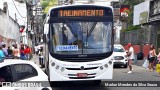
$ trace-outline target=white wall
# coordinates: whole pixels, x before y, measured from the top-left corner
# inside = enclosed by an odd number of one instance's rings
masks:
[[[140,21],[140,13],[147,11],[149,14],[149,2],[151,1],[146,1],[144,2],[134,6],[134,14],[133,18],[134,16],[133,21],[133,25],[139,25],[140,24],[139,19]]]
[[[0,0],[0,8],[3,9],[3,3],[6,2],[7,2],[8,6],[8,15],[15,20],[15,13],[16,15],[17,23],[20,25],[25,25],[23,26],[27,27],[27,15],[26,4],[24,3],[20,3],[14,0]],[[1,34],[0,35],[4,35],[2,36],[9,38],[13,38],[17,40],[19,43],[20,38],[21,37],[19,37],[21,33],[19,33],[19,27],[17,30],[17,27],[14,27],[17,25],[13,24],[12,20],[10,23],[7,19],[8,19],[8,18],[4,16],[1,16],[1,19],[2,17],[4,21],[5,19],[6,23],[3,23],[0,22],[0,28],[6,28],[4,29],[0,29],[0,31],[3,33]],[[23,43],[26,44],[28,43],[28,38],[25,31],[26,31],[26,27],[24,31],[22,34],[23,37],[24,35],[23,39]],[[7,27],[7,26],[9,24],[11,26]],[[9,23],[7,25],[6,22],[7,23]],[[6,32],[11,32],[9,33]],[[37,1],[39,0],[35,0]],[[10,28],[12,29],[9,29]]]
[[[21,25],[26,25],[27,20],[26,15],[27,15],[26,4],[24,3],[19,3],[14,0],[0,0],[0,7],[3,11],[3,2],[7,2],[8,6],[8,10],[9,16],[11,16],[15,21],[15,15],[16,13],[18,24]]]
[[[20,37],[19,28],[19,24],[17,23],[10,17],[6,14],[1,11],[3,10],[0,10],[0,36],[4,37],[3,38],[3,42],[6,42],[6,44],[8,39],[13,39],[18,42],[20,42]],[[4,39],[5,38],[7,39]]]

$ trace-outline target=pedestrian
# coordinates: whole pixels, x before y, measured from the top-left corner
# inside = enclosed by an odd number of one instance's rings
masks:
[[[9,45],[7,50],[8,52],[8,57],[11,58],[13,57],[13,51],[10,47]]]
[[[42,68],[43,66],[43,62],[44,58],[43,51],[43,47],[41,47],[41,50],[40,48],[38,55],[39,53],[39,63],[41,66]]]
[[[36,44],[34,48],[35,52],[35,55],[38,55],[38,46]]]
[[[27,59],[28,60],[30,60],[31,50],[32,49],[28,46],[27,45],[24,51]]]
[[[41,45],[39,45],[37,46],[38,50],[38,54],[41,48]]]
[[[12,51],[13,51],[15,47],[15,45],[13,43],[11,47]]]
[[[2,51],[3,51],[5,56],[8,57],[8,52],[6,46],[6,44],[4,42],[2,45]]]
[[[153,45],[151,45],[150,48],[149,55],[149,59],[148,57],[149,61],[149,71],[154,71],[153,63],[155,59],[156,55],[156,53],[155,49]]]
[[[22,44],[20,51],[20,59],[25,60],[26,60],[26,56],[24,50],[24,46]]]
[[[158,53],[157,57],[158,63],[156,64],[160,64],[160,48],[158,48]],[[160,76],[160,72],[158,72],[158,76]],[[157,69],[157,71],[158,71],[158,70]]]
[[[0,62],[3,62],[5,58],[5,56],[2,50],[2,47],[0,45]]]
[[[13,51],[14,58],[19,59],[20,57],[20,51],[17,46],[16,44],[15,47]]]
[[[128,58],[128,62],[129,70],[127,73],[132,73],[133,69],[132,66],[132,62],[134,59],[134,50],[131,43],[127,43],[129,44],[127,45],[129,49],[127,54]]]

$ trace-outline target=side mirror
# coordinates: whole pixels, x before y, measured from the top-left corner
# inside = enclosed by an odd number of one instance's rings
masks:
[[[48,34],[49,30],[49,24],[45,24],[44,27],[44,34]]]

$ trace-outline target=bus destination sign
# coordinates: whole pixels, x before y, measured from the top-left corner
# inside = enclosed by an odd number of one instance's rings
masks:
[[[79,16],[104,16],[104,10],[102,9],[98,9],[100,10],[59,10],[59,16],[62,17],[71,17],[74,16],[72,17]]]

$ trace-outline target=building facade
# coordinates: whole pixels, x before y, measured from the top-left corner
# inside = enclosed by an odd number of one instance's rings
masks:
[[[127,43],[131,42],[132,43],[135,50],[135,52],[136,54],[140,52],[143,52],[145,57],[147,56],[150,48],[150,45],[154,45],[156,50],[157,51],[160,46],[160,0],[146,0],[146,2],[149,2],[149,9],[146,11],[140,12],[139,15],[139,17],[137,17],[138,15],[137,15],[138,13],[135,14],[135,16],[137,19],[136,23],[138,22],[140,23],[136,24],[141,26],[141,29],[125,32],[121,32],[121,44],[125,46],[127,50]],[[140,9],[145,10],[143,9],[144,5],[141,9],[141,7],[137,8],[140,10]],[[146,6],[145,4],[145,8],[146,10]],[[146,13],[147,11],[148,13],[148,14]]]
[[[10,45],[15,44],[20,42],[20,36],[19,27],[20,27],[18,23],[12,18],[10,16],[9,17],[7,13],[3,13],[5,12],[1,9],[0,10],[0,22],[1,20],[0,25],[0,43],[3,42],[7,43],[7,45]]]
[[[157,47],[155,48],[160,48],[160,0],[153,0],[151,1],[150,2],[150,10],[148,23],[150,27],[150,28],[153,32],[151,35],[151,36],[153,39],[153,44]]]

